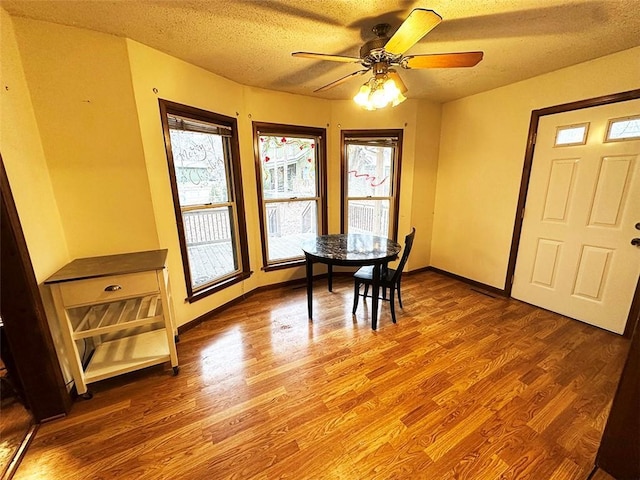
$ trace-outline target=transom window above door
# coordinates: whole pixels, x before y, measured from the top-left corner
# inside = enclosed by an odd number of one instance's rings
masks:
[[[397,232],[402,136],[402,130],[368,130],[364,131],[343,131],[341,136],[342,144],[342,216],[342,231],[346,233],[364,233],[396,239]]]
[[[300,247],[303,241],[326,231],[326,184],[325,177],[326,159],[325,130],[318,128],[253,122],[256,159],[256,169],[259,198],[260,219],[264,270],[280,268],[303,264],[304,254]]]

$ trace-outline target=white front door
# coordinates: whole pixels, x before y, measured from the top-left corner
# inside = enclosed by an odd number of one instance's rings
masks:
[[[630,131],[638,128],[640,112],[640,99],[540,117],[512,290],[512,297],[617,333],[623,333],[640,271],[640,248],[631,244],[632,239],[640,236],[636,225],[640,220],[640,139],[624,138],[634,136]],[[616,141],[606,141],[611,119],[618,119],[613,128],[614,134],[626,139]],[[584,145],[580,140],[584,131]]]

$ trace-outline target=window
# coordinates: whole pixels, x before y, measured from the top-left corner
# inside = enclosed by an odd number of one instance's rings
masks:
[[[606,142],[632,140],[640,138],[640,115],[609,120],[607,129]]]
[[[582,145],[586,144],[587,135],[588,133],[589,123],[583,123],[581,124],[557,127],[556,131],[555,146],[569,146]]]
[[[342,231],[346,233],[366,233],[396,239],[397,233],[402,136],[402,130],[371,130],[369,131],[343,131],[341,136],[342,152]]]
[[[326,183],[324,174],[326,163],[325,129],[254,122],[253,126],[256,157],[256,171],[259,194],[264,267],[265,270],[287,267],[304,263],[304,254],[300,247],[303,241],[326,231]]]
[[[167,101],[159,99],[168,163],[168,167],[188,295],[190,302],[250,276],[242,195],[242,188],[236,119]]]

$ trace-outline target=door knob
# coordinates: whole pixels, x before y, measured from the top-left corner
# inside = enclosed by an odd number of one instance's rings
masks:
[[[631,240],[631,244],[635,246],[640,246],[640,238],[634,238]]]

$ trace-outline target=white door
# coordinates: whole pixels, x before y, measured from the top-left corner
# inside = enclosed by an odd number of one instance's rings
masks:
[[[512,290],[512,297],[617,333],[623,333],[640,271],[640,248],[631,244],[632,239],[640,236],[636,225],[640,219],[640,99],[608,105],[544,116],[539,123]],[[612,128],[613,136],[624,137],[616,141],[607,141],[611,119],[616,119]],[[584,145],[580,140],[584,131]]]

